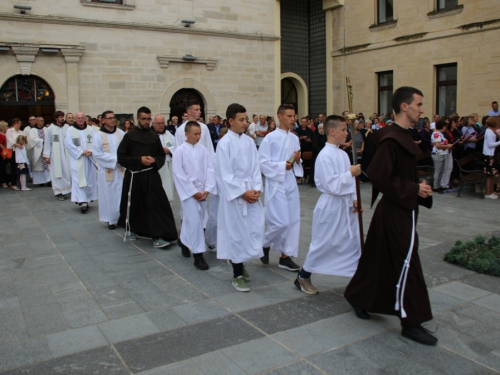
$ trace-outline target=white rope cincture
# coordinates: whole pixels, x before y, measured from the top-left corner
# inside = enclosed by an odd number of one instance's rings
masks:
[[[143,172],[148,171],[153,169],[153,167],[151,167],[146,169],[138,171],[130,171],[131,173],[131,179],[128,194],[127,208],[125,228],[125,232],[123,240],[123,242],[127,242],[126,241],[127,236],[131,233],[130,230],[130,226],[129,219],[131,203],[131,194],[134,176],[134,174]]]
[[[407,316],[403,305],[404,295],[406,284],[408,274],[410,266],[410,262],[413,251],[415,238],[415,212],[413,209],[412,214],[412,230],[410,246],[408,252],[408,254],[404,262],[403,268],[397,285],[396,286],[396,298],[395,311],[401,311],[401,318],[406,318]]]

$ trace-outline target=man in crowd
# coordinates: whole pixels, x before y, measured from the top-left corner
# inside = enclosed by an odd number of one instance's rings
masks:
[[[36,123],[27,134],[28,141],[27,148],[29,150],[30,166],[30,171],[32,172],[33,184],[43,186],[43,184],[50,185],[51,177],[49,167],[43,155],[43,150],[45,141],[47,138],[47,134],[48,128],[44,127],[45,123],[43,117],[38,117],[35,122]]]
[[[124,168],[117,163],[117,150],[119,145],[125,134],[122,130],[117,128],[115,114],[110,110],[103,112],[102,116],[103,126],[95,133],[92,145],[92,152],[94,160],[99,164],[98,177],[99,220],[108,224],[108,229],[112,230],[116,228],[120,212],[120,195],[123,183]]]
[[[176,131],[179,125],[178,122],[178,117],[176,116],[174,116],[170,119],[172,120],[172,124],[166,126],[167,131],[169,131],[174,137],[176,132]]]
[[[294,263],[291,257],[296,257],[298,252],[300,229],[300,197],[295,177],[302,177],[303,173],[300,161],[300,147],[298,138],[293,132],[295,110],[293,106],[288,104],[282,104],[277,110],[280,127],[267,135],[261,144],[258,152],[261,171],[266,178],[265,208],[266,206],[265,216],[268,227],[264,237],[263,248],[264,256],[260,259],[263,264],[269,264],[269,252],[272,244],[273,250],[281,256],[278,267],[297,273],[301,267]],[[303,122],[303,127],[307,124]]]
[[[92,159],[92,144],[94,132],[91,126],[85,123],[85,116],[83,112],[76,112],[75,117],[75,124],[66,131],[65,142],[65,146],[69,156],[70,167],[72,183],[71,194],[71,201],[77,203],[80,207],[80,209],[83,214],[87,212],[89,208],[88,203],[97,199],[97,189],[96,166]]]
[[[71,193],[71,176],[69,166],[69,158],[64,143],[67,131],[71,127],[64,123],[64,113],[61,111],[56,111],[54,117],[54,122],[48,127],[43,152],[43,156],[47,164],[49,164],[52,186],[55,195],[59,201],[64,201],[64,195]]]
[[[296,133],[299,139],[300,143],[300,148],[302,152],[307,151],[311,151],[312,149],[312,142],[313,130],[311,130],[308,126],[308,121],[307,117],[303,117],[301,120],[301,127],[296,130]]]
[[[140,107],[137,112],[138,126],[126,133],[118,148],[118,163],[127,169],[125,173],[120,206],[120,217],[117,225],[124,227],[129,240],[137,240],[137,236],[149,237],[153,239],[153,247],[162,249],[178,238],[174,217],[158,171],[162,168],[165,162],[165,151],[157,134],[150,128],[151,118],[151,111],[146,107]]]
[[[67,113],[65,119],[65,123],[69,125],[70,126],[72,126],[73,125],[75,121],[74,114],[72,113]]]
[[[161,178],[163,187],[165,191],[170,202],[174,201],[174,195],[172,175],[172,158],[176,143],[175,142],[175,137],[170,134],[166,129],[165,122],[165,117],[159,114],[154,116],[153,123],[153,127],[154,131],[158,134],[165,154],[165,162],[164,166],[159,169],[159,173]]]
[[[500,113],[499,106],[497,101],[493,101],[491,106],[492,108],[492,109],[488,114],[488,116],[492,117],[496,116],[500,116]]]
[[[223,127],[225,127],[221,124],[221,120],[220,116],[216,115],[214,116],[213,117],[213,123],[209,124],[208,127],[213,145],[214,149],[215,150],[216,150],[217,144],[219,141],[219,130]]]
[[[28,134],[30,130],[36,127],[37,122],[37,118],[34,116],[30,116],[28,120],[28,125],[26,125],[22,130],[26,133],[24,134]]]
[[[392,107],[396,114],[395,123],[391,126],[376,132],[375,136],[378,147],[368,171],[373,188],[372,204],[376,199],[380,191],[383,195],[375,210],[358,267],[345,292],[345,296],[360,319],[370,319],[369,312],[395,315],[400,318],[403,336],[425,345],[435,345],[438,340],[420,325],[433,318],[427,289],[418,253],[418,239],[416,228],[419,204],[428,208],[432,207],[432,189],[425,181],[420,184],[416,164],[416,155],[420,154],[420,150],[411,137],[408,130],[412,123],[416,123],[423,112],[423,93],[417,89],[410,87],[402,87],[393,92]]]
[[[266,116],[262,115],[259,118],[259,122],[256,127],[255,134],[256,136],[255,141],[257,148],[259,148],[265,136],[268,129],[267,119]]]

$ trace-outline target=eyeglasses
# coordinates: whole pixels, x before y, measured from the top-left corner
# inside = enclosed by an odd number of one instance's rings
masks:
[[[152,121],[152,118],[138,118],[142,121],[146,121],[148,122]]]
[[[108,117],[103,119],[107,120],[113,120],[116,118],[114,117]]]

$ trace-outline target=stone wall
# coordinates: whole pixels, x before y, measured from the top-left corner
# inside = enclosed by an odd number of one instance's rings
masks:
[[[118,113],[134,113],[139,106],[147,105],[155,112],[169,114],[169,102],[174,92],[184,87],[197,89],[206,101],[205,105],[206,115],[218,114],[224,117],[227,104],[238,102],[246,106],[249,112],[275,113],[274,83],[280,73],[274,70],[274,45],[280,37],[273,35],[274,4],[266,2],[218,1],[205,2],[181,0],[140,0],[132,10],[116,8],[85,6],[78,0],[60,2],[22,1],[33,8],[24,15],[20,15],[11,6],[17,2],[6,0],[0,6],[0,20],[4,25],[0,30],[0,46],[28,45],[34,48],[59,48],[59,52],[54,54],[37,51],[31,67],[31,74],[40,75],[56,90],[56,108],[73,111],[81,110],[94,116],[106,109],[111,109]],[[11,76],[20,73],[19,56],[12,50],[0,53],[0,85]],[[64,55],[63,48],[78,48],[81,54],[76,65],[69,66],[68,57]],[[182,27],[180,19],[194,18],[197,23],[189,28]],[[199,59],[193,63],[183,61],[182,56],[191,54]],[[77,85],[76,96],[71,94],[71,80]],[[54,86],[61,86],[65,93],[58,92]],[[168,59],[160,61],[159,56]]]
[[[398,21],[393,24],[370,28],[375,22],[375,0],[360,0],[355,3],[346,1],[344,6],[336,9],[332,12],[333,36],[332,57],[334,112],[340,113],[347,108],[347,98],[345,86],[345,76],[350,76],[354,97],[354,111],[369,114],[377,110],[377,72],[394,70],[394,88],[405,85],[415,86],[423,91],[425,96],[426,115],[430,116],[436,112],[436,65],[451,63],[457,63],[458,70],[457,91],[457,110],[459,114],[466,115],[472,112],[487,113],[493,100],[500,100],[500,73],[500,50],[497,45],[500,35],[500,9],[496,0],[481,0],[459,1],[463,6],[448,12],[435,12],[435,1],[428,0],[422,1],[403,0],[395,1],[394,18]]]

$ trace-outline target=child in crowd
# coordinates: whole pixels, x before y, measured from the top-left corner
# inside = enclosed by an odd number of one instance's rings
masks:
[[[297,288],[307,294],[317,294],[318,291],[311,282],[311,274],[316,273],[343,276],[351,276],[355,273],[361,252],[357,214],[358,210],[355,180],[354,176],[359,176],[361,172],[360,164],[351,166],[347,154],[338,147],[345,142],[348,133],[346,120],[340,116],[328,116],[323,124],[327,142],[317,157],[315,167],[315,182],[318,190],[323,193],[319,199],[313,212],[312,241],[302,269],[294,282]]]
[[[28,158],[26,149],[26,145],[27,141],[25,135],[19,135],[16,140],[16,143],[22,146],[22,148],[16,148],[15,156],[17,168],[16,166],[16,172],[19,176],[20,179],[21,191],[31,191],[32,189],[26,187],[26,177],[29,173],[29,169]]]
[[[174,182],[181,201],[182,209],[182,224],[180,238],[182,254],[186,257],[190,257],[190,251],[193,252],[195,268],[208,271],[209,267],[203,256],[206,249],[203,225],[206,209],[206,200],[209,193],[217,194],[214,172],[214,162],[206,147],[198,143],[201,137],[201,126],[195,121],[188,121],[185,127],[186,140],[181,146],[177,147],[173,156],[172,165]]]
[[[264,210],[259,199],[262,188],[262,181],[257,152],[253,139],[244,134],[247,127],[247,117],[246,110],[242,105],[234,103],[228,106],[225,117],[229,120],[230,128],[226,136],[218,143],[216,157],[216,171],[220,179],[221,187],[219,192],[220,198],[217,225],[217,258],[230,260],[233,268],[233,279],[232,284],[237,291],[247,292],[251,289],[246,282],[250,280],[250,276],[242,263],[263,256],[262,246],[264,230]]]

